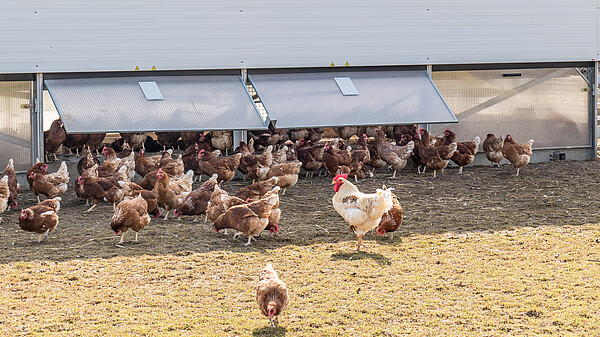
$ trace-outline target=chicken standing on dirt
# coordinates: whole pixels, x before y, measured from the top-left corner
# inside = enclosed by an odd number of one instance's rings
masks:
[[[83,212],[86,213],[91,212],[99,204],[104,202],[113,204],[113,209],[116,209],[116,202],[120,201],[124,196],[124,192],[121,188],[121,186],[118,181],[112,178],[106,178],[100,177],[96,178],[90,176],[86,177],[80,176],[77,180],[78,186],[78,196],[84,199],[93,199],[93,205],[87,210]]]
[[[56,152],[60,147],[66,139],[66,133],[61,120],[56,118],[52,123],[48,131],[44,131],[44,145],[45,155],[52,154],[54,155],[54,160],[57,161]]]
[[[212,152],[208,152],[204,150],[200,150],[198,156],[200,160],[198,161],[199,168],[204,174],[212,176],[213,174],[217,174],[219,183],[223,181],[228,182],[232,180],[236,171],[240,165],[241,155],[240,153],[226,157],[217,157]]]
[[[285,195],[286,189],[293,186],[297,183],[299,177],[300,169],[302,164],[300,161],[290,162],[270,167],[265,178],[270,179],[276,177],[277,179],[275,183],[279,187],[283,188],[282,195]]]
[[[148,204],[141,194],[135,198],[130,200],[124,200],[117,205],[115,212],[111,220],[111,228],[115,233],[115,235],[121,234],[121,238],[118,244],[123,243],[125,232],[129,229],[135,230],[135,238],[133,242],[138,242],[138,232],[146,226],[150,221],[150,217],[148,214]]]
[[[166,211],[164,220],[168,219],[169,210],[180,208],[188,195],[192,190],[193,171],[189,171],[183,179],[173,180],[160,168],[157,172],[157,180],[153,190],[152,191],[157,197],[158,201],[164,205]]]
[[[160,167],[160,162],[163,155],[159,155],[148,157],[144,157],[144,152],[142,149],[135,159],[135,170],[140,176],[144,177],[150,172],[156,170]]]
[[[76,154],[79,155],[79,148],[80,148],[85,145],[88,139],[88,135],[86,134],[66,134],[66,137],[62,145],[69,150],[70,154],[73,154],[72,149],[76,149]]]
[[[226,191],[222,189],[217,186],[215,186],[209,201],[207,205],[206,212],[206,217],[205,222],[208,221],[214,222],[223,213],[232,206],[245,204],[248,203],[244,200],[234,196],[230,196]]]
[[[254,235],[258,235],[267,227],[272,208],[278,204],[279,198],[278,194],[273,194],[260,200],[246,204],[234,206],[228,209],[216,219],[212,226],[217,233],[222,229],[231,228],[248,235],[248,240],[245,246],[250,245]]]
[[[56,173],[48,174],[44,174],[32,172],[29,176],[32,180],[31,189],[38,199],[39,203],[39,194],[42,194],[49,198],[53,198],[61,195],[67,191],[67,185],[69,181],[69,174],[67,168],[66,162],[63,161]]]
[[[261,199],[266,193],[272,189],[273,185],[277,182],[277,178],[271,178],[266,180],[257,182],[241,188],[236,194],[236,197],[248,201],[255,201]]]
[[[216,149],[218,149],[223,152],[227,156],[229,151],[232,147],[233,143],[233,131],[212,131],[211,134],[212,138],[210,140],[212,146]]]
[[[53,231],[57,227],[59,220],[57,212],[60,210],[61,197],[57,197],[52,199],[48,199],[35,206],[22,210],[18,219],[20,228],[25,231],[34,232],[40,234],[38,242],[45,240],[48,236],[49,232]]]
[[[10,191],[8,183],[8,176],[3,176],[0,180],[0,214],[4,212],[8,208],[10,195]]]
[[[498,137],[491,133],[486,135],[487,136],[482,145],[484,151],[488,160],[492,162],[492,166],[496,163],[500,168],[500,162],[504,159],[504,155],[502,154],[503,146],[503,141],[502,136]]]
[[[284,282],[280,280],[276,272],[269,262],[266,267],[259,273],[259,281],[256,290],[256,299],[262,314],[268,317],[270,322],[273,327],[278,324],[278,317],[288,305],[289,301],[288,291]]]
[[[8,198],[8,207],[11,207],[12,209],[16,209],[18,204],[17,201],[18,194],[20,191],[20,185],[17,181],[16,174],[14,168],[14,162],[11,157],[7,166],[4,171],[0,177],[7,177],[7,181],[10,194]]]
[[[332,200],[334,208],[344,219],[350,226],[350,228],[358,237],[357,251],[359,251],[364,234],[378,226],[384,213],[390,210],[393,205],[393,196],[390,189],[386,190],[378,189],[375,194],[365,194],[360,192],[357,187],[347,180],[348,176],[344,175],[337,175],[333,180],[335,194]]]
[[[426,166],[421,173],[424,173],[426,168],[428,167],[434,170],[433,178],[436,178],[437,170],[442,170],[448,166],[448,162],[456,150],[457,148],[457,143],[455,142],[448,145],[436,146],[431,145],[429,135],[425,129],[421,129],[419,134],[420,138],[417,147],[421,163]]]
[[[310,142],[303,139],[302,138],[299,142],[298,146],[295,147],[297,157],[302,163],[302,168],[304,168],[306,172],[306,177],[311,177],[314,175],[314,171],[320,170],[323,165],[323,159],[324,147],[311,147]]]
[[[205,182],[198,188],[194,190],[188,194],[183,204],[178,208],[174,210],[175,217],[179,217],[182,215],[198,215],[206,213],[207,206],[211,196],[217,184],[217,174],[214,174],[210,179]]]
[[[410,142],[404,146],[397,146],[390,143],[386,141],[384,132],[378,129],[376,132],[376,147],[378,156],[389,165],[394,171],[392,178],[395,178],[397,171],[405,167],[408,159],[411,155],[414,148],[414,142]]]
[[[504,140],[503,151],[502,151],[505,158],[509,160],[517,170],[515,175],[518,176],[520,168],[527,165],[530,161],[530,157],[532,154],[532,146],[535,140],[531,139],[526,143],[520,144],[515,142],[510,134],[507,134]]]
[[[456,174],[462,174],[463,167],[469,165],[474,161],[475,155],[478,151],[479,146],[480,142],[480,137],[476,136],[473,141],[461,142],[456,142],[456,134],[452,131],[447,128],[444,132],[444,145],[449,145],[455,142],[457,143],[457,149],[454,153],[451,158],[452,161],[459,166],[459,172]]]
[[[123,186],[124,196],[123,200],[130,200],[140,195],[147,203],[148,210],[148,214],[157,219],[161,214],[158,208],[158,201],[156,195],[151,191],[144,189],[136,183],[132,182],[124,182]]]
[[[83,171],[88,169],[95,165],[95,164],[100,165],[100,163],[98,159],[94,157],[90,150],[89,149],[85,144],[82,149],[81,155],[80,159],[77,164],[77,170],[80,175],[81,175]]]
[[[393,239],[394,232],[398,229],[402,222],[403,211],[401,206],[399,202],[394,194],[392,194],[393,202],[392,208],[383,215],[379,224],[376,231],[380,236],[385,236],[385,233],[390,233],[390,239]],[[386,189],[384,185],[383,187],[384,191]]]

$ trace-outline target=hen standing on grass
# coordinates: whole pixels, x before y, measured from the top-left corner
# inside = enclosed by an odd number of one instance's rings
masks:
[[[377,227],[379,224],[383,215],[393,207],[393,196],[391,189],[385,190],[378,189],[375,194],[365,194],[360,192],[357,187],[347,180],[348,175],[344,174],[342,175],[338,174],[333,181],[335,194],[332,200],[334,208],[344,219],[350,226],[350,227],[358,237],[357,251],[359,251],[363,237],[367,232]]]
[[[266,267],[260,272],[258,285],[256,289],[256,298],[262,314],[268,317],[270,322],[273,327],[278,324],[278,316],[287,306],[289,302],[289,298],[287,288],[284,282],[280,280],[276,272],[269,262]]]

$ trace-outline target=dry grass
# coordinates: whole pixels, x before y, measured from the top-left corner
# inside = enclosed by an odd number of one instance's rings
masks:
[[[394,188],[406,212],[406,224],[392,241],[369,233],[363,253],[354,253],[356,238],[332,208],[330,178],[303,179],[282,198],[283,219],[279,236],[264,235],[249,248],[228,236],[215,234],[204,222],[154,220],[140,235],[140,243],[115,246],[118,239],[108,227],[112,206],[104,205],[91,214],[81,214],[85,207],[69,193],[61,211],[61,224],[45,243],[37,244],[34,236],[18,230],[15,213],[3,214],[5,222],[0,225],[1,274],[0,329],[1,335],[88,336],[100,335],[283,336],[516,335],[592,335],[600,331],[600,314],[597,304],[600,279],[600,232],[596,225],[600,203],[596,198],[598,162],[536,164],[523,169],[520,177],[509,176],[510,169],[467,168],[465,176],[455,176],[451,169],[439,180],[405,171],[400,179],[387,180],[388,172],[358,186],[367,192],[384,183]],[[290,290],[290,305],[280,319],[281,327],[272,330],[258,309],[253,295],[258,273],[270,260]],[[33,205],[33,195],[24,193],[19,202],[25,206]],[[244,184],[240,182],[226,185],[231,192]]]

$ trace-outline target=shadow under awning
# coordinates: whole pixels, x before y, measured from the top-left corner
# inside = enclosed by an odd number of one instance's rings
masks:
[[[275,126],[282,129],[340,126],[449,123],[458,122],[426,71],[391,71],[331,71],[317,72],[259,73],[248,75],[252,83]]]
[[[140,132],[163,131],[243,130],[258,130],[267,128],[240,77],[233,75],[205,75],[201,76],[144,76],[63,79],[49,79],[44,81],[46,86],[68,133]],[[156,85],[150,85],[150,90],[144,85],[155,81]]]

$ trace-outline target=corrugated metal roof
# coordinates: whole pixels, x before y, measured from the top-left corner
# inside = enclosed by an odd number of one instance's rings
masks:
[[[156,76],[68,79],[52,79],[45,82],[67,131],[71,133],[117,132],[175,131],[258,129],[267,129],[239,76],[231,75],[206,75],[204,76]],[[160,100],[147,100],[139,84],[145,81],[155,81],[164,99]]]
[[[457,122],[456,118],[425,71],[347,71],[343,72],[284,73],[272,74],[251,74],[250,78],[269,114],[271,120],[276,120],[276,128],[294,128],[357,125],[379,125],[425,123],[446,123]],[[341,76],[349,77],[358,91],[358,95],[343,96],[334,78]]]

